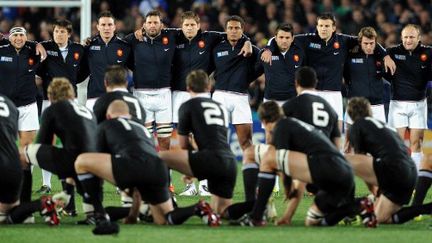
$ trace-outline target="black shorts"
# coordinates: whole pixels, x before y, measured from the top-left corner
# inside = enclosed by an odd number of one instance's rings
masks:
[[[76,174],[74,164],[76,159],[80,153],[80,152],[57,147],[51,145],[41,144],[37,152],[36,157],[38,161],[39,167],[45,170],[57,175],[60,179],[64,179],[68,177],[76,177]]]
[[[3,162],[5,161],[0,161],[0,203],[4,203],[9,204],[16,202],[18,200],[21,193],[22,179],[23,175],[22,174],[22,170],[17,160],[17,165],[13,164],[13,165]]]
[[[354,201],[354,193],[355,189],[354,176],[353,172],[350,166],[343,157],[342,155],[328,154],[330,155],[308,156],[308,163],[311,175],[313,181],[313,185],[317,187],[318,191],[316,194],[314,201],[318,208],[324,213],[330,213],[336,209],[351,203]]]
[[[200,180],[207,179],[209,192],[220,197],[230,199],[233,197],[233,191],[235,186],[237,173],[237,167],[235,158],[230,151],[228,152],[224,150],[201,150],[203,151],[193,152],[189,151],[189,163],[194,176]]]
[[[401,206],[405,204],[409,203],[410,200],[417,181],[417,169],[412,161],[412,166],[410,163],[402,162],[398,159],[391,160],[389,159],[384,159],[374,158],[373,165],[374,171],[378,181],[379,188],[382,194],[386,196],[390,200],[394,203]]]
[[[165,202],[170,199],[169,184],[169,172],[164,162],[158,157],[135,158],[133,157],[118,157],[112,156],[112,165],[113,175],[116,183],[119,188],[123,189],[136,187],[139,191],[143,200],[153,205]]]

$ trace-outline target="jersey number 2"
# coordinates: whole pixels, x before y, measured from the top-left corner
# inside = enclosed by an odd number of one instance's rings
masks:
[[[9,108],[5,102],[5,99],[2,97],[0,97],[0,116],[7,117],[10,115],[10,111]]]

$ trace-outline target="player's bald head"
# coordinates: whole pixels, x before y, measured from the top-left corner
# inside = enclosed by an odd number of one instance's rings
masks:
[[[49,86],[48,87],[47,91],[48,97],[51,102],[51,103],[55,103],[59,101],[66,100],[74,99],[75,97],[75,92],[73,87],[69,80],[66,78],[53,78],[53,79]]]
[[[353,121],[355,122],[357,120],[365,117],[372,116],[372,113],[370,103],[366,98],[362,97],[354,97],[349,100],[347,110],[348,114],[352,120]]]
[[[127,103],[121,100],[113,100],[108,107],[107,112],[106,114],[108,119],[112,119],[120,117],[131,117]]]

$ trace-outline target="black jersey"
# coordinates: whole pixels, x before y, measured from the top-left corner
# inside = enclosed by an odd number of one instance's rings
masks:
[[[117,157],[131,158],[143,158],[146,156],[158,157],[152,137],[148,130],[141,124],[135,121],[125,118],[119,118],[106,120],[99,125],[97,136],[97,147],[99,152],[109,153]]]
[[[317,96],[314,92],[310,91],[305,91],[298,96],[284,103],[283,107],[284,114],[288,117],[293,117],[312,125],[321,130],[325,135],[331,139],[341,136],[338,126],[338,116],[337,114],[328,102],[321,97]]]
[[[11,165],[16,167],[20,167],[19,156],[18,149],[16,144],[18,132],[18,110],[10,99],[5,96],[0,95],[0,162],[1,168],[6,168],[2,166],[8,165],[7,166]]]
[[[199,150],[209,149],[212,150],[220,149],[225,150],[231,153],[227,138],[228,119],[226,110],[217,102],[210,98],[202,97],[195,97],[182,104],[179,109],[179,113],[178,134],[188,136],[190,132],[193,134]]]
[[[102,122],[106,119],[106,113],[109,105],[115,100],[123,100],[128,104],[130,113],[133,119],[141,123],[141,124],[145,124],[145,111],[142,105],[138,99],[127,91],[127,89],[119,89],[112,92],[108,92],[97,99],[93,109],[98,124]]]
[[[37,138],[36,143],[47,144],[51,145],[53,141],[54,135],[60,138],[64,148],[78,153],[87,152],[96,152],[96,133],[97,127],[96,120],[92,112],[85,107],[71,100],[66,100],[54,103],[47,108],[42,115],[41,122],[41,127]]]
[[[389,159],[394,159],[408,161],[412,160],[408,154],[408,149],[395,130],[389,127],[384,123],[371,117],[367,117],[355,121],[350,129],[349,138],[350,143],[356,153],[370,153],[374,158]]]
[[[313,126],[295,118],[288,117],[280,120],[276,125],[273,131],[271,144],[275,146],[276,149],[287,149],[304,153],[309,156],[316,155],[331,155],[344,156],[339,151],[327,137],[325,134]]]

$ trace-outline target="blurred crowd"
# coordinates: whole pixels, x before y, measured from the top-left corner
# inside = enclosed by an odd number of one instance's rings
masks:
[[[432,10],[432,0],[376,0],[324,0],[320,1],[306,0],[178,0],[92,0],[92,33],[97,34],[95,20],[98,13],[105,10],[110,10],[117,18],[117,31],[120,36],[127,34],[141,27],[144,20],[143,16],[152,9],[158,9],[163,12],[165,25],[169,27],[180,27],[180,16],[183,11],[194,10],[201,16],[201,29],[206,30],[223,30],[223,23],[228,15],[238,15],[244,18],[247,24],[245,29],[247,34],[257,46],[263,46],[273,34],[278,24],[283,22],[292,23],[295,29],[295,33],[315,32],[316,16],[324,12],[333,12],[338,18],[338,32],[356,35],[362,26],[374,26],[379,34],[379,42],[387,46],[394,45],[400,41],[399,37],[402,26],[408,23],[414,23],[420,25],[423,31],[422,44],[432,44],[432,26],[431,22]],[[2,7],[0,11],[0,31],[7,34],[8,30],[14,26],[24,26],[30,32],[29,39],[42,40],[50,39],[50,24],[53,19],[66,18],[72,21],[74,25],[74,31],[73,40],[79,41],[80,12],[78,8],[46,8],[26,7],[14,8]]]

